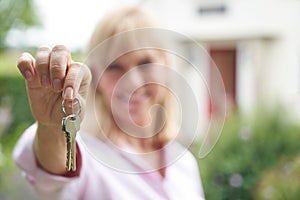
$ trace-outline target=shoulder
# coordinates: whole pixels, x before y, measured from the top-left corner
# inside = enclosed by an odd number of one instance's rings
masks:
[[[167,172],[173,181],[180,182],[180,186],[181,188],[185,188],[186,191],[190,191],[190,194],[194,194],[198,196],[204,197],[204,194],[198,164],[196,158],[188,148],[178,143],[174,143],[172,146],[171,145],[167,151],[166,149],[167,154],[173,159],[173,162],[170,162],[167,168]],[[188,186],[187,188],[185,187]]]
[[[176,165],[176,167],[190,171],[198,171],[198,165],[195,157],[189,149],[181,144],[177,142],[172,142],[172,144],[167,145],[166,148],[166,154],[167,158],[166,159],[168,163],[168,164],[172,164]]]

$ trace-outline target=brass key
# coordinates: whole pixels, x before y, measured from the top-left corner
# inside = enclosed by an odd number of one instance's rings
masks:
[[[73,105],[77,105],[77,110],[76,114],[67,114],[67,109],[65,108],[71,108],[65,105],[66,101],[64,99],[62,102],[62,110],[66,117],[65,116],[62,120],[62,130],[65,132],[67,145],[67,153],[66,170],[68,171],[73,170],[71,171],[76,171],[76,140],[75,140],[77,132],[79,131],[80,127],[80,119],[79,115],[81,111],[81,104],[79,98],[75,98],[71,103],[71,107],[73,112]]]
[[[65,133],[66,134],[67,150],[67,155],[66,170],[68,171],[73,170],[71,171],[76,171],[76,140],[75,140],[77,132],[79,131],[80,127],[80,117],[74,114],[72,114],[63,118],[62,123],[62,129]]]

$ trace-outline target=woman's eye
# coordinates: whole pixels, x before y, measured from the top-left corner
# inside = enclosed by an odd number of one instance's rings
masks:
[[[116,64],[111,64],[113,65],[109,65],[107,68],[108,71],[111,71],[122,70],[122,67],[121,66]]]
[[[150,66],[148,64],[154,63],[151,61],[153,60],[147,59],[145,59],[138,63],[139,66]]]

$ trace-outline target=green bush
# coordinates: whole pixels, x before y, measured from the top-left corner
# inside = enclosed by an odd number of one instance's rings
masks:
[[[23,77],[13,76],[1,77],[0,75],[0,100],[1,104],[0,104],[2,107],[6,107],[11,110],[11,124],[6,128],[8,128],[7,133],[12,131],[17,125],[24,123],[33,122],[33,118],[31,114],[27,96],[26,91],[25,83]]]
[[[300,127],[294,124],[288,120],[287,113],[282,109],[278,109],[271,111],[264,109],[258,109],[259,111],[255,113],[252,118],[246,118],[237,113],[232,116],[228,117],[221,135],[218,142],[208,156],[198,162],[200,167],[206,197],[210,200],[228,199],[241,199],[245,200],[250,199],[256,199],[254,190],[264,172],[279,161],[284,156],[292,156],[299,153]]]
[[[26,199],[30,199],[24,196],[24,185],[18,171],[12,160],[12,151],[17,140],[23,132],[34,120],[31,114],[26,91],[25,82],[18,71],[16,65],[19,53],[17,52],[6,52],[0,54],[0,199],[19,199],[23,197]],[[23,196],[19,194],[23,193]]]
[[[12,149],[13,145],[16,140],[16,135],[21,134],[15,131],[17,130],[21,132],[26,128],[22,125],[26,124],[27,125],[34,122],[34,120],[31,114],[27,96],[26,91],[25,82],[18,70],[16,65],[18,57],[21,54],[18,52],[8,51],[0,54],[1,63],[0,61],[0,110],[1,114],[0,118],[0,141],[3,151],[7,152],[6,149]],[[23,127],[21,131],[19,127]]]
[[[277,200],[298,200],[300,196],[300,180],[299,182],[300,174],[300,156],[291,156],[293,157],[284,156],[273,166],[265,171],[262,175],[259,180],[255,185],[256,185],[253,191],[253,195],[256,200],[264,200],[268,199]]]

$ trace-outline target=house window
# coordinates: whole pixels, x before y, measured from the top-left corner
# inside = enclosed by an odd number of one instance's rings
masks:
[[[197,9],[199,10],[197,10],[200,15],[222,15],[226,13],[227,11],[227,6],[223,4],[217,5],[213,5],[213,4],[211,5],[202,5]]]

